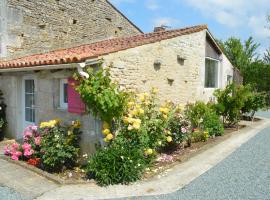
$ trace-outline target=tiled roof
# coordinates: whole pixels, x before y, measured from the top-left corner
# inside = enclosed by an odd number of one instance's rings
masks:
[[[150,33],[146,34],[141,34],[134,36],[105,40],[98,42],[90,44],[66,49],[58,50],[46,53],[33,55],[20,58],[12,60],[4,61],[0,61],[0,69],[22,68],[45,65],[52,65],[73,63],[86,61],[86,59],[95,58],[99,56],[104,55],[123,50],[161,41],[164,40],[201,31],[207,29],[207,25],[198,25],[200,26],[187,27],[187,28],[172,30],[157,32]]]

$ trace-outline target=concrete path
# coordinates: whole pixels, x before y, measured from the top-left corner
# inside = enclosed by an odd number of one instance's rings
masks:
[[[76,185],[64,186],[48,192],[36,199],[39,200],[50,200],[48,199],[61,200],[65,199],[72,200],[76,200],[81,199],[85,200],[102,199],[122,198],[127,199],[127,197],[138,196],[142,196],[159,195],[157,196],[152,196],[145,199],[153,199],[160,198],[165,199],[178,198],[179,193],[173,193],[176,195],[162,196],[164,194],[172,193],[182,188],[209,170],[253,137],[259,132],[270,125],[269,120],[265,120],[265,121],[257,123],[251,127],[243,129],[236,134],[219,144],[194,157],[182,164],[178,165],[167,171],[165,173],[146,182],[139,182],[130,186],[124,186],[120,185],[116,186],[110,186],[105,188],[88,185]],[[207,187],[208,183],[197,187],[189,192],[186,196],[181,196],[189,199],[197,199],[197,196],[190,198],[187,197],[192,194],[197,194],[193,192],[198,189],[203,192],[198,192],[199,195],[205,193],[202,199],[207,199],[208,195],[212,190],[217,196],[219,193],[217,189],[225,187],[226,182],[218,182],[222,180],[215,179],[211,182],[211,176],[208,182],[212,183],[211,188]],[[230,181],[237,181],[238,176],[233,177],[234,173],[231,177]],[[234,167],[238,168],[232,165],[231,167],[226,167],[227,171]],[[219,172],[221,177],[224,177],[222,172]],[[252,154],[255,149],[250,149]],[[226,170],[223,174],[227,176]],[[145,198],[136,198],[140,200]],[[214,199],[218,199],[215,195]],[[258,162],[258,158],[255,162]],[[245,157],[243,157],[244,161]]]
[[[0,186],[5,186],[13,189],[19,193],[20,193],[21,198],[28,199],[32,199],[36,198],[46,192],[50,190],[54,189],[59,186],[58,185],[50,181],[49,181],[45,178],[40,176],[33,172],[23,168],[22,167],[8,162],[0,159]],[[3,198],[3,195],[8,196],[9,189],[3,187],[1,188],[0,189],[0,200],[10,200],[8,199]],[[10,195],[10,199],[13,199],[12,195]],[[4,195],[4,190],[5,190],[5,194]]]

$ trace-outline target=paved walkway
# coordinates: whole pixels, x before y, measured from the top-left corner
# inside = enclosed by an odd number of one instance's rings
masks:
[[[59,186],[54,183],[50,181],[49,181],[45,178],[40,176],[33,172],[23,168],[22,167],[8,162],[4,160],[0,159],[0,186],[7,186],[5,187],[0,187],[0,200],[12,200],[20,197],[24,199],[32,199],[36,198],[44,193],[57,187]],[[21,194],[19,195],[15,194],[15,196],[9,193],[12,191],[6,188],[12,188],[19,193]]]

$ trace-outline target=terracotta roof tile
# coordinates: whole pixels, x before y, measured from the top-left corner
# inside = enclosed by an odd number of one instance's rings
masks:
[[[47,53],[32,55],[24,57],[6,61],[0,61],[0,69],[19,68],[31,67],[35,66],[48,65],[64,64],[82,62],[89,58],[93,58],[115,52],[148,44],[157,42],[168,39],[201,31],[207,29],[207,25],[201,25],[180,29],[156,32],[121,38],[110,39],[86,45],[71,48],[52,51]]]

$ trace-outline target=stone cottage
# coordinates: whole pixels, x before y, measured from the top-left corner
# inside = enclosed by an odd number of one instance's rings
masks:
[[[213,91],[217,88],[223,88],[234,79],[234,69],[213,38],[206,25],[202,25],[173,30],[161,30],[151,33],[143,34],[124,17],[115,10],[115,12],[126,25],[121,31],[127,30],[126,35],[132,36],[120,36],[114,39],[114,32],[105,36],[99,36],[107,39],[89,39],[89,45],[86,40],[82,41],[83,36],[78,33],[79,40],[74,35],[70,36],[69,43],[52,45],[48,40],[45,53],[41,47],[36,46],[38,54],[31,55],[31,50],[27,50],[29,44],[22,41],[19,48],[7,45],[6,55],[10,55],[7,59],[0,61],[0,88],[4,92],[7,105],[8,133],[10,137],[21,138],[23,128],[30,124],[38,124],[42,121],[56,118],[60,118],[65,122],[77,119],[82,120],[82,148],[85,153],[94,151],[94,144],[101,140],[100,122],[92,116],[84,114],[85,108],[78,95],[71,86],[72,79],[69,78],[77,71],[84,75],[84,68],[96,66],[101,60],[104,67],[111,65],[111,72],[112,78],[128,89],[134,89],[140,91],[148,91],[154,86],[159,88],[161,100],[169,99],[179,103],[200,100],[207,101],[214,100]],[[75,44],[84,44],[76,47],[67,47]],[[50,51],[50,49],[58,49],[61,45],[66,48]],[[88,1],[94,3],[107,1]],[[15,57],[25,54],[19,58]],[[51,25],[46,24],[45,28]]]

